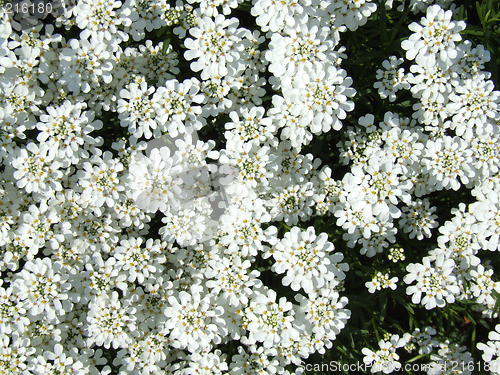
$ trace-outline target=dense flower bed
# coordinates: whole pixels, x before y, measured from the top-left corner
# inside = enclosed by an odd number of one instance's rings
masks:
[[[500,95],[486,67],[492,56],[476,39],[468,41],[463,5],[449,1],[289,0],[186,0],[80,0],[73,4],[20,1],[2,5],[0,31],[0,175],[0,374],[294,374],[322,372],[316,362],[336,360],[340,364],[364,363],[366,372],[396,372],[411,363],[430,374],[500,373],[500,325],[496,325],[500,287],[495,274],[500,231]]]

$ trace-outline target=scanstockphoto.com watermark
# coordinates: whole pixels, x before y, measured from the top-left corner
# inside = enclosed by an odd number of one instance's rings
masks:
[[[352,363],[343,363],[336,361],[329,361],[331,362],[313,363],[306,364],[300,368],[302,373],[310,373],[314,372],[327,373],[348,373],[359,372],[370,373],[374,364],[367,364],[361,361],[356,362]]]
[[[16,31],[26,30],[30,30],[35,27],[38,27],[45,18],[49,15],[51,15],[55,18],[60,15],[61,15],[75,7],[77,3],[77,0],[0,0],[0,7],[3,14],[9,17],[12,26]]]
[[[383,365],[376,363],[371,363],[367,364],[363,362],[345,363],[334,361],[319,363],[306,364],[300,367],[300,373],[350,373],[361,372],[366,374],[371,373],[395,373],[393,372],[407,373],[411,372],[418,373],[426,373],[431,370],[434,372],[438,371],[456,373],[462,373],[466,372],[477,373],[483,371],[491,371],[497,373],[500,368],[499,364],[495,362],[487,363],[480,361],[475,362],[473,361],[464,362],[450,360],[452,361],[445,361],[429,363],[409,363],[401,364],[397,362]]]
[[[367,364],[361,361],[350,363],[343,363],[336,361],[329,361],[331,362],[315,363],[306,364],[300,368],[302,373],[345,373],[354,373],[358,372],[365,373],[385,372],[388,373],[400,371],[409,372],[411,371],[416,372],[426,372],[433,368],[431,364],[409,363],[402,365],[399,363],[388,364],[384,366],[374,363]]]
[[[313,363],[309,363],[304,365],[300,367],[300,372],[304,373],[319,372],[323,373],[348,372],[360,371],[364,372],[366,371],[370,372],[371,365],[366,364],[363,362],[347,363],[343,363],[336,361],[329,361],[331,362]]]

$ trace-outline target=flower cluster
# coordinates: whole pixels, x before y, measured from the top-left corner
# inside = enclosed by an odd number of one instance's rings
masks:
[[[74,7],[64,7],[33,25],[19,25],[4,6],[0,10],[0,298],[0,373],[29,375],[62,373],[99,375],[154,374],[299,374],[307,359],[332,349],[350,323],[358,324],[363,299],[377,303],[387,296],[413,314],[415,308],[434,311],[460,303],[472,305],[471,313],[486,319],[497,318],[499,288],[492,259],[500,244],[500,94],[485,67],[492,57],[486,49],[461,38],[466,22],[458,20],[448,1],[412,1],[393,10],[392,1],[338,0],[186,0],[77,0]],[[371,371],[389,373],[401,369],[403,349],[429,361],[428,374],[438,374],[448,362],[468,363],[474,351],[449,340],[429,325],[419,330],[411,320],[409,332],[388,332],[357,352]],[[372,72],[377,82],[358,86],[350,71],[349,48],[344,39],[384,12],[426,12],[419,22],[409,23],[410,33],[401,44],[401,56],[389,56]],[[478,347],[486,363],[499,364],[499,325]],[[386,106],[366,113],[367,103],[357,103],[368,92]],[[449,194],[467,198],[457,203]]]

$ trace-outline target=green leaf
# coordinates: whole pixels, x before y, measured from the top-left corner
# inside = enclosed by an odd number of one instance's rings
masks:
[[[383,44],[385,44],[388,42],[387,25],[387,16],[385,6],[380,6],[379,9],[381,36]]]
[[[488,330],[492,329],[491,328],[489,324],[483,319],[480,319],[479,322],[480,326],[481,325]]]
[[[352,348],[355,348],[355,343],[354,338],[352,334],[352,332],[349,336],[350,341],[349,339]]]
[[[480,19],[484,18],[482,16],[482,6],[477,0],[475,4],[476,6],[476,10]]]
[[[383,300],[381,302],[380,322],[382,323],[385,319],[386,314],[387,310],[387,304],[388,300],[387,296],[382,296]]]
[[[395,39],[398,34],[401,27],[401,26],[406,19],[409,14],[411,10],[410,6],[409,8],[408,6],[403,13],[401,15],[396,25],[392,31],[389,40],[389,45],[391,45]]]
[[[492,311],[492,316],[496,315],[498,312],[500,308],[500,302],[499,293],[494,290],[493,291],[492,293],[496,301],[495,305]]]
[[[474,324],[471,336],[471,353],[474,357],[475,348],[476,346],[476,327]]]
[[[488,19],[491,13],[491,10],[489,10],[486,14],[484,18],[484,23],[488,23]]]
[[[167,37],[163,42],[162,51],[161,49],[162,54],[165,54],[170,45],[171,38],[169,37]]]
[[[397,293],[394,293],[392,296],[395,300],[405,308],[410,314],[414,314],[414,310],[409,304],[402,296]]]
[[[484,31],[482,30],[474,30],[466,29],[461,32],[461,34],[469,35],[473,35],[481,37],[483,37],[484,33]]]
[[[422,358],[424,358],[428,356],[428,354],[421,354],[419,355],[418,355],[406,361],[406,363],[412,363]]]
[[[477,323],[474,318],[468,311],[464,311],[464,314],[469,321],[471,321],[475,326]]]

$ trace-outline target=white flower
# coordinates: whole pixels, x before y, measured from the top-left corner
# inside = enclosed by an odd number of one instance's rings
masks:
[[[61,164],[55,157],[57,147],[46,143],[38,144],[30,141],[25,147],[17,149],[11,164],[15,169],[13,176],[17,181],[16,185],[20,188],[26,190],[27,193],[39,193],[49,199],[54,192],[62,190],[61,182],[63,175],[61,169]]]
[[[28,46],[22,45],[21,47],[16,49],[16,53],[14,55],[10,50],[6,57],[5,57],[0,60],[0,67],[5,68],[5,71],[2,76],[4,86],[9,80],[17,93],[33,100],[34,100],[36,96],[40,97],[43,96],[43,90],[41,91],[40,83],[37,79],[38,74],[39,56],[39,50],[30,48]]]
[[[244,47],[240,40],[243,36],[237,28],[239,22],[237,18],[226,19],[222,14],[217,14],[213,19],[207,16],[198,19],[197,26],[189,30],[190,34],[196,39],[187,38],[184,42],[187,49],[184,55],[188,61],[197,59],[190,64],[193,71],[201,71],[201,77],[203,80],[227,75],[230,71],[234,75],[234,64],[239,60],[241,51]]]
[[[136,332],[135,325],[135,308],[131,307],[126,301],[122,304],[117,292],[113,291],[110,296],[106,295],[93,298],[89,305],[89,311],[87,315],[87,326],[86,333],[88,337],[87,341],[89,345],[96,344],[104,347],[108,350],[111,346],[115,349],[127,347],[132,341],[132,334]]]
[[[231,74],[223,77],[217,76],[203,81],[201,85],[201,90],[204,96],[202,114],[203,117],[216,116],[220,113],[227,113],[234,105],[233,101],[229,98],[229,94],[234,85],[234,79]]]
[[[312,332],[319,337],[325,337],[329,340],[334,340],[344,327],[351,315],[351,312],[345,308],[348,302],[347,297],[340,297],[338,293],[329,288],[333,285],[331,283],[327,288],[323,288],[308,294],[307,298],[300,294],[295,295],[296,301],[300,303],[300,307],[296,310],[305,316],[305,321],[312,326]]]
[[[389,288],[395,290],[397,286],[396,284],[399,278],[395,277],[390,278],[389,273],[383,273],[379,271],[373,278],[371,281],[365,283],[366,288],[368,289],[369,293],[376,293],[374,291]]]
[[[313,193],[312,189],[313,187],[312,183],[309,182],[302,185],[292,185],[285,188],[282,188],[273,193],[273,197],[268,203],[270,207],[270,213],[274,220],[283,220],[289,225],[296,225],[299,220],[306,221],[313,213],[311,206],[315,203],[312,198]]]
[[[489,340],[486,344],[481,342],[477,344],[477,348],[483,352],[482,359],[490,365],[490,371],[493,373],[500,373],[500,324],[497,324],[494,331],[490,331],[488,336]]]
[[[163,212],[167,212],[172,208],[178,208],[181,195],[181,190],[180,186],[182,182],[178,174],[183,170],[179,164],[180,158],[176,155],[171,155],[169,147],[164,147],[152,149],[149,157],[141,153],[135,154],[129,166],[129,173],[127,182],[129,190],[129,195],[135,202],[138,207],[148,212],[154,213],[158,210]]]
[[[244,142],[238,139],[227,145],[227,148],[220,154],[219,162],[224,165],[234,166],[239,169],[239,178],[243,181],[250,187],[255,188],[258,186],[263,186],[265,187],[269,185],[268,179],[273,176],[273,171],[276,167],[273,162],[274,158],[270,150],[269,146],[261,146],[255,142]]]
[[[461,346],[456,343],[451,343],[448,339],[444,342],[439,343],[439,347],[438,354],[431,354],[430,369],[426,370],[429,375],[443,375],[455,372],[457,368],[460,369],[460,374],[467,375],[472,374],[474,369],[470,364],[474,363],[471,353],[467,351],[465,346]]]
[[[109,252],[112,246],[118,242],[118,236],[115,234],[121,232],[117,222],[113,220],[110,214],[104,213],[97,207],[92,207],[92,212],[87,209],[76,212],[80,213],[72,220],[66,222],[71,224],[71,228],[67,231],[71,233],[72,245],[76,248],[86,251],[90,250],[96,252],[102,251]],[[81,205],[82,201],[77,204]]]
[[[71,310],[72,304],[68,299],[69,297],[68,292],[72,286],[67,282],[68,278],[59,262],[54,263],[48,258],[43,258],[32,261],[28,261],[21,272],[17,273],[13,283],[13,287],[23,305],[33,318],[44,314],[50,320],[56,320],[59,315],[63,315]]]
[[[484,64],[491,60],[491,56],[489,51],[485,49],[483,45],[477,45],[474,49],[472,42],[468,40],[465,40],[457,46],[458,55],[455,62],[454,67],[458,65],[459,69],[457,69],[463,79],[471,78],[478,74],[480,74],[484,68]]]
[[[24,302],[19,300],[19,294],[15,292],[12,286],[11,286],[6,289],[0,286],[0,331],[6,335],[10,335],[14,332],[23,333],[30,322],[29,318],[27,317],[26,310],[23,306]]]
[[[30,249],[33,250],[41,248],[45,245],[53,249],[57,249],[69,233],[69,225],[65,224],[58,225],[55,229],[53,225],[59,224],[60,220],[54,207],[49,207],[45,201],[41,201],[39,205],[30,205],[27,210],[22,215],[22,222],[15,232],[15,233],[23,238],[30,240],[31,244]]]
[[[432,127],[437,127],[442,124],[444,120],[450,116],[446,106],[449,100],[447,95],[442,94],[434,84],[429,89],[423,92],[420,98],[420,102],[415,103],[412,107],[415,112],[414,112],[412,117],[425,125],[427,125],[426,130],[434,128]]]
[[[76,17],[76,23],[80,29],[95,32],[101,32],[108,43],[112,42],[117,44],[128,39],[128,35],[117,28],[120,26],[130,26],[131,22],[131,15],[136,17],[139,15],[131,13],[131,2],[126,0],[124,5],[121,1],[109,0],[103,0],[93,1],[85,0],[78,3],[77,7],[73,10]]]
[[[78,184],[81,188],[81,204],[89,204],[94,207],[94,212],[99,216],[101,212],[101,208],[105,203],[108,207],[112,207],[119,198],[119,193],[124,190],[118,177],[118,173],[123,170],[123,166],[120,162],[113,158],[112,152],[106,151],[101,157],[94,155],[90,160],[83,163],[83,168],[78,171],[76,177],[78,180]]]
[[[212,352],[194,353],[190,355],[189,360],[189,367],[184,369],[180,373],[180,375],[200,374],[201,375],[220,375],[227,374],[228,367],[226,361],[226,354],[222,354],[221,350],[217,349]]]
[[[58,82],[64,84],[70,92],[77,94],[81,92],[88,93],[93,89],[105,83],[110,83],[112,80],[112,67],[110,51],[106,49],[106,44],[96,37],[92,37],[89,42],[86,38],[78,39],[71,39],[66,47],[61,51],[60,58],[59,68],[62,75]]]
[[[273,226],[267,228],[266,230],[262,229],[263,224],[271,221],[271,217],[265,208],[264,203],[260,198],[252,202],[249,197],[242,201],[241,207],[237,206],[233,204],[228,207],[220,218],[218,225],[222,227],[226,233],[220,237],[220,243],[228,247],[224,252],[244,257],[250,255],[255,256],[265,248],[263,242],[273,242],[277,231]]]
[[[283,78],[283,86],[291,89],[284,91],[284,96],[287,103],[290,106],[289,111],[298,114],[301,125],[310,128],[312,133],[318,135],[331,129],[340,130],[342,126],[341,120],[344,120],[349,112],[354,109],[354,103],[350,100],[357,92],[351,87],[352,79],[348,77],[346,71],[333,66],[308,73],[300,78],[294,77],[290,84],[288,78]],[[295,106],[298,107],[295,111]]]
[[[432,236],[431,230],[438,226],[436,211],[436,207],[430,207],[430,202],[426,199],[421,200],[417,199],[410,202],[402,208],[402,215],[399,224],[402,226],[405,233],[409,233],[409,238],[412,239],[416,237],[419,241],[425,237],[429,238]]]
[[[158,88],[153,96],[153,106],[156,112],[156,120],[159,126],[155,130],[153,134],[156,139],[166,132],[172,137],[177,137],[179,133],[183,134],[190,133],[194,130],[199,130],[204,124],[204,119],[200,116],[202,112],[202,108],[194,104],[203,102],[203,95],[198,93],[200,89],[200,83],[195,77],[181,82],[175,79],[166,81],[163,86]]]
[[[346,288],[372,298],[377,289],[391,298],[403,277],[406,297],[425,311],[460,301],[476,302],[477,314],[494,318],[498,285],[491,260],[500,243],[500,163],[498,94],[484,65],[492,58],[484,47],[460,41],[465,23],[452,21],[452,0],[421,0],[399,1],[385,0],[62,0],[53,14],[35,26],[17,30],[20,14],[11,16],[0,6],[0,358],[0,374],[151,375],[302,374],[306,363],[332,349],[358,307],[354,298],[342,297]],[[400,368],[400,351],[431,358],[431,373],[440,373],[442,363],[470,364],[470,354],[457,345],[438,341],[436,331],[426,326],[412,333],[386,334],[374,348],[359,348],[372,372],[392,372]],[[377,54],[380,66],[367,64],[352,77],[346,54],[356,42],[342,33],[355,30],[368,21],[400,27],[421,17],[397,20],[412,10],[426,13],[421,22],[410,25],[411,35],[402,45],[407,59]],[[485,364],[500,365],[500,327],[480,349]],[[384,30],[367,37],[358,32],[371,51],[386,43]],[[369,97],[382,106],[369,113],[354,107],[354,99]],[[434,240],[438,244],[415,261],[415,249]],[[447,188],[465,194],[468,204],[454,203]],[[347,248],[379,259],[353,259]],[[345,280],[350,267],[360,280]],[[385,260],[395,267],[394,273],[382,264]]]
[[[255,270],[249,271],[250,267],[250,260],[242,260],[238,255],[232,258],[224,257],[221,259],[211,259],[208,264],[209,268],[205,272],[205,277],[212,280],[206,281],[206,286],[210,289],[213,294],[219,296],[221,302],[228,303],[233,306],[247,305],[250,297],[253,293],[252,288],[259,288],[262,284],[258,277],[261,274]]]
[[[21,338],[17,332],[11,335],[6,335],[4,334],[0,335],[0,370],[6,374],[12,374],[27,373],[27,364],[32,357],[36,350],[35,348],[31,347],[29,337]]]
[[[426,143],[422,160],[423,168],[423,172],[429,174],[432,178],[438,190],[444,188],[458,190],[461,185],[459,180],[464,184],[469,184],[470,178],[474,176],[474,172],[471,167],[472,157],[472,152],[468,147],[468,143],[459,137],[454,137],[446,136],[435,140],[430,139]]]
[[[371,281],[365,283],[365,287],[368,289],[369,293],[374,293],[382,288],[381,283],[377,274]]]
[[[153,277],[161,272],[164,268],[160,265],[166,261],[165,256],[160,254],[162,249],[158,240],[154,242],[151,238],[147,240],[144,247],[141,247],[143,240],[142,238],[131,238],[120,240],[120,245],[115,248],[114,256],[117,260],[116,267],[121,269],[128,276],[127,281],[132,282],[136,281],[143,285],[145,278]]]
[[[405,254],[404,253],[404,249],[397,245],[395,245],[389,249],[388,258],[390,260],[396,263],[400,261],[404,261],[406,258]]]
[[[413,60],[417,57],[417,62],[435,58],[436,57],[442,61],[447,62],[457,56],[457,52],[454,44],[462,39],[459,33],[466,27],[465,22],[461,21],[456,22],[451,21],[452,11],[450,10],[445,11],[438,5],[433,5],[427,8],[426,17],[422,17],[420,24],[414,22],[409,25],[409,29],[414,32],[409,39],[402,42],[402,48],[407,51],[406,55],[407,59]]]
[[[262,77],[260,77],[256,69],[247,68],[243,75],[235,78],[232,82],[230,91],[227,97],[232,103],[231,109],[236,110],[243,107],[247,107],[255,105],[262,105],[263,99],[266,93],[265,86],[267,81]]]
[[[94,120],[95,116],[93,111],[81,111],[86,108],[86,103],[73,103],[67,100],[61,105],[56,107],[50,106],[46,108],[47,114],[40,115],[40,122],[37,123],[37,128],[40,132],[37,137],[38,142],[47,142],[50,146],[55,145],[57,149],[56,155],[60,160],[69,161],[73,164],[77,164],[81,160],[89,157],[88,150],[95,150],[94,146],[99,146],[100,140],[89,135],[92,131],[101,129],[103,124],[101,120]]]
[[[284,77],[293,78],[298,71],[302,75],[306,75],[316,70],[321,70],[325,67],[331,65],[330,61],[335,61],[337,58],[337,54],[334,50],[335,44],[329,37],[329,29],[325,27],[321,27],[317,19],[309,19],[307,23],[302,23],[293,28],[287,26],[284,31],[284,36],[278,33],[273,33],[269,45],[269,49],[265,55],[266,60],[270,62],[269,69],[276,77]]]
[[[99,253],[94,253],[85,265],[85,270],[82,275],[81,285],[83,289],[83,300],[87,301],[92,298],[97,297],[107,298],[108,295],[112,290],[115,287],[122,290],[126,290],[126,276],[119,273],[119,270],[116,266],[116,258],[110,257],[104,261],[102,257]]]
[[[388,374],[400,370],[402,366],[400,362],[398,362],[399,356],[396,352],[396,346],[392,342],[388,341],[380,340],[378,343],[380,349],[374,352],[368,348],[363,348],[362,352],[365,356],[363,359],[365,365],[370,366],[370,371],[373,373],[382,372]]]
[[[192,353],[204,350],[210,346],[211,342],[218,343],[224,334],[224,324],[220,317],[224,311],[222,306],[212,306],[211,299],[211,295],[206,295],[202,298],[198,289],[193,286],[190,292],[180,291],[179,293],[168,298],[168,305],[163,312],[168,319],[164,326],[170,330],[170,336],[174,341],[173,346],[178,348],[185,349]]]
[[[231,368],[231,374],[238,375],[252,375],[257,373],[263,375],[282,373],[283,369],[279,362],[275,357],[276,351],[274,348],[268,349],[261,346],[253,345],[248,346],[248,354],[243,346],[238,346],[238,354],[235,354],[231,359],[230,370]]]
[[[488,199],[475,205],[472,205],[470,211],[475,219],[480,222],[476,229],[481,247],[486,250],[495,251],[497,250],[499,245],[500,231],[499,212],[500,214],[499,200],[498,193],[494,192],[490,192],[488,195]]]
[[[363,231],[360,227],[355,231],[353,235],[346,234],[342,237],[347,241],[347,245],[352,248],[357,244],[361,244],[360,254],[372,257],[379,253],[383,252],[388,248],[390,244],[396,242],[395,236],[397,232],[392,223],[393,222],[378,221],[378,230],[373,233],[367,238],[363,236]],[[383,218],[378,220],[384,220]]]
[[[257,30],[251,31],[247,29],[243,29],[242,31],[244,34],[243,43],[245,47],[241,54],[240,63],[244,65],[245,71],[246,73],[255,72],[255,73],[264,71],[266,67],[266,61],[264,57],[264,52],[260,48],[261,44],[265,42],[266,38]]]
[[[407,286],[406,293],[412,296],[412,302],[416,304],[420,303],[428,310],[438,307],[442,307],[449,303],[455,302],[455,296],[460,292],[456,282],[456,278],[452,273],[455,268],[455,262],[451,259],[445,259],[443,254],[439,254],[434,261],[427,257],[422,258],[422,264],[414,263],[409,264],[406,268],[408,274],[404,277],[404,281],[407,285],[416,282],[416,285]],[[431,265],[431,261],[436,262]]]
[[[500,165],[500,139],[495,135],[488,134],[488,135],[475,136],[471,141],[471,147],[473,151],[473,166],[476,171],[476,178],[481,179],[489,177],[497,173]]]
[[[466,212],[466,207],[464,203],[460,203],[457,209],[452,209],[451,213],[455,216],[450,221],[446,221],[443,225],[439,227],[439,231],[442,235],[437,238],[439,249],[434,250],[438,253],[444,252],[447,258],[453,259],[458,267],[464,270],[469,270],[471,266],[476,266],[480,264],[480,260],[476,255],[481,247],[479,242],[477,233],[479,228],[475,225],[477,219],[470,212]]]
[[[228,115],[232,121],[225,124],[226,131],[225,136],[228,141],[234,136],[236,136],[242,141],[247,142],[253,140],[257,141],[259,143],[263,143],[267,140],[272,138],[275,129],[271,119],[267,117],[263,117],[264,113],[264,108],[251,106],[250,108],[246,107],[241,108],[238,112],[233,111]]]
[[[389,216],[396,218],[400,217],[401,212],[396,206],[399,201],[409,202],[411,196],[406,192],[412,185],[407,181],[399,181],[402,174],[402,170],[399,166],[395,165],[388,161],[380,161],[374,158],[371,158],[363,167],[365,175],[363,183],[361,184],[362,188],[367,194],[365,200],[373,205],[373,213],[381,218],[382,221]],[[365,180],[368,186],[364,184]]]
[[[326,282],[335,280],[339,281],[345,278],[345,274],[341,269],[349,269],[346,264],[337,265],[343,258],[342,253],[330,254],[334,247],[332,243],[327,241],[328,237],[326,233],[322,233],[316,237],[314,227],[309,227],[306,231],[302,231],[297,227],[292,227],[290,231],[285,234],[285,237],[264,254],[266,258],[272,255],[275,261],[272,267],[273,271],[279,274],[287,272],[282,281],[283,285],[290,286],[292,290],[297,291],[302,288],[307,294],[316,289],[323,288]]]
[[[493,273],[494,273],[493,269],[487,269],[486,271],[484,265],[478,264],[476,270],[472,269],[470,271],[470,275],[472,279],[471,291],[473,295],[477,298],[477,303],[482,304],[490,308],[494,308],[496,301],[493,293],[500,293],[500,283],[492,280]]]
[[[162,220],[166,225],[159,229],[159,233],[164,241],[171,243],[175,240],[180,246],[192,246],[205,240],[204,236],[207,230],[207,225],[209,221],[208,215],[201,214],[192,209],[180,209],[179,211],[173,212],[166,212]]]
[[[381,133],[381,137],[385,143],[384,149],[389,159],[394,159],[394,163],[402,167],[402,176],[399,178],[403,181],[409,179],[406,175],[410,174],[416,168],[415,166],[420,159],[424,145],[421,139],[421,134],[417,131],[413,131],[408,129],[404,129],[405,125],[409,123],[409,119],[401,119],[396,115],[388,111],[384,116],[384,123],[388,123],[392,126]]]
[[[174,143],[177,148],[175,155],[180,155],[180,160],[175,162],[182,166],[183,170],[183,174],[187,174],[194,173],[193,179],[204,180],[203,175],[210,170],[206,160],[208,158],[213,159],[217,159],[219,155],[218,151],[214,151],[215,142],[212,140],[205,142],[197,140],[196,132],[192,134],[185,134],[184,137],[175,139]],[[187,184],[186,179],[183,180]]]
[[[274,290],[268,289],[266,294],[258,293],[250,302],[249,306],[245,308],[244,313],[246,318],[249,322],[247,327],[248,335],[242,342],[246,345],[251,345],[257,342],[261,342],[264,348],[271,348],[281,342],[284,346],[291,346],[294,341],[298,341],[299,334],[292,324],[294,317],[293,305],[282,296],[276,303],[277,295]]]
[[[423,331],[418,328],[412,333],[412,341],[416,343],[419,347],[418,352],[420,354],[428,354],[432,352],[433,348],[438,346],[438,341],[431,337],[436,334],[436,330],[428,325]]]
[[[282,1],[262,0],[258,0],[253,3],[251,11],[252,16],[256,17],[256,23],[261,27],[264,32],[268,31],[277,32],[281,31],[286,26],[292,27],[301,22],[303,17],[301,17],[305,10],[304,7],[307,7],[311,5],[311,0],[286,0]]]
[[[126,31],[135,41],[140,41],[144,39],[146,35],[145,29],[148,33],[149,32],[167,25],[169,23],[164,18],[168,4],[166,0],[146,0],[139,2],[131,2],[127,4],[130,8],[130,15],[134,16],[130,17],[131,23],[127,22]]]
[[[4,115],[2,119],[2,126],[0,129],[0,161],[4,160],[8,155],[14,154],[14,149],[16,145],[15,138],[23,139],[27,138],[24,132],[26,129],[25,125],[20,124],[20,121],[17,121],[16,118],[11,115]]]
[[[410,72],[406,78],[407,82],[411,85],[411,92],[415,98],[428,97],[433,93],[440,93],[446,96],[453,91],[453,84],[456,84],[458,76],[449,64],[445,63],[440,60],[434,61],[429,59],[419,64],[415,64],[410,67],[411,74]]]
[[[300,122],[301,117],[300,113],[301,107],[296,105],[291,105],[281,96],[273,95],[272,99],[273,107],[269,109],[268,113],[273,121],[281,130],[280,138],[283,140],[288,139],[290,140],[291,146],[300,151],[303,144],[305,145],[309,144],[313,137],[308,126],[301,121]]]
[[[377,4],[368,0],[351,0],[347,1],[343,0],[334,0],[328,3],[327,10],[332,16],[332,20],[330,21],[334,26],[339,27],[343,26],[348,28],[352,31],[357,30],[359,26],[365,25],[371,14],[375,12],[377,8]]]
[[[175,6],[172,6],[168,3],[163,6],[164,11],[161,17],[166,21],[168,25],[175,26],[173,32],[181,38],[184,39],[188,30],[191,28],[196,26],[201,15],[201,11],[199,8],[195,9],[189,4],[177,1]]]
[[[149,339],[137,341],[130,345],[126,348],[119,351],[113,361],[114,366],[121,366],[121,372],[129,373],[134,372],[143,375],[155,374],[161,371],[159,366],[155,362],[154,358],[151,358],[150,353],[151,348],[150,344],[156,339],[160,342],[156,343],[161,347],[160,341],[161,342],[162,336],[156,337],[152,335]]]
[[[138,57],[138,70],[148,81],[157,82],[162,85],[165,81],[176,78],[174,77],[179,73],[177,54],[171,45],[165,46],[163,41],[155,44],[150,40],[146,40],[144,44],[139,45],[139,50],[141,54]]]
[[[456,94],[450,95],[449,111],[454,114],[451,128],[455,129],[457,136],[463,136],[467,139],[473,139],[475,135],[488,134],[499,131],[498,125],[490,123],[499,119],[499,115],[497,110],[500,99],[500,91],[494,91],[494,85],[492,81],[485,79],[484,75],[479,74],[470,79],[457,82],[455,89]]]
[[[358,195],[355,199],[355,194],[351,194],[345,204],[339,205],[334,214],[338,218],[336,224],[343,227],[350,234],[352,234],[359,229],[361,235],[365,238],[369,238],[371,233],[380,230],[373,214],[373,210],[372,205],[363,200]]]
[[[402,89],[409,89],[411,84],[405,79],[404,68],[397,68],[405,61],[401,58],[396,58],[396,56],[390,56],[389,60],[384,60],[382,63],[384,70],[378,68],[376,78],[381,81],[374,82],[374,88],[378,89],[378,93],[382,99],[389,98],[390,103],[396,101],[396,92]]]
[[[240,3],[245,0],[187,0],[191,4],[196,3],[200,3],[201,13],[210,16],[214,16],[218,14],[217,7],[221,7],[224,15],[227,15],[231,13],[232,9],[237,8]]]
[[[149,88],[145,80],[139,83],[132,82],[124,89],[120,90],[117,106],[117,111],[119,114],[120,124],[124,127],[128,127],[129,132],[139,139],[143,136],[148,139],[152,137],[152,129],[156,134],[156,129],[158,125],[156,121],[156,114],[153,105],[153,100],[149,97],[155,90],[154,86]]]
[[[42,375],[48,375],[56,373],[69,373],[77,375],[81,375],[88,374],[89,370],[88,368],[84,368],[84,364],[80,361],[72,357],[73,353],[66,352],[61,344],[55,344],[53,350],[45,350],[42,355],[38,355],[35,359],[30,362],[28,368],[35,373]]]

